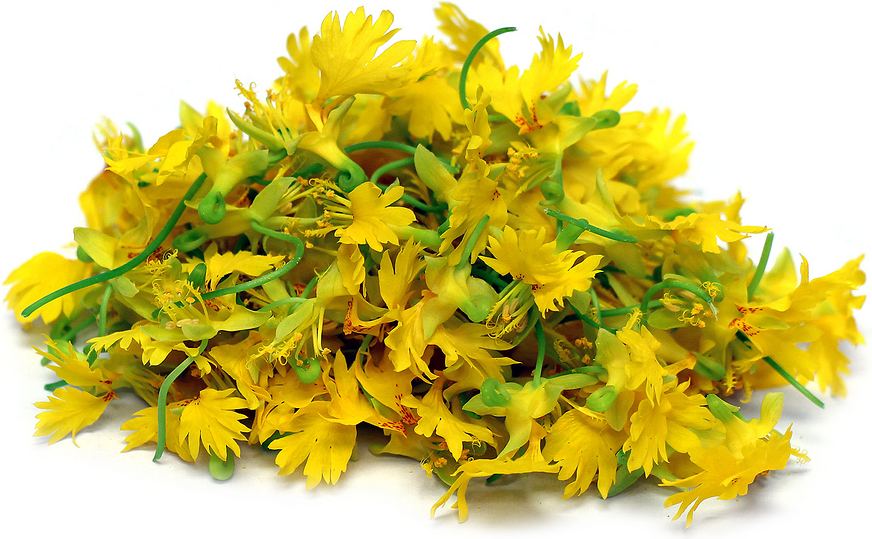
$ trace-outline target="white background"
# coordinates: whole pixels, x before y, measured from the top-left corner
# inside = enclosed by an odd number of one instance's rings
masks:
[[[0,318],[2,359],[2,492],[12,497],[0,506],[3,527],[34,538],[77,532],[123,536],[253,533],[260,538],[306,534],[483,537],[632,534],[660,536],[715,537],[774,532],[783,537],[847,532],[863,525],[868,507],[872,371],[868,347],[846,350],[853,361],[847,399],[826,398],[823,412],[787,388],[781,431],[793,422],[794,442],[810,453],[811,463],[791,466],[752,485],[749,495],[732,502],[704,501],[687,533],[682,520],[670,522],[676,508],[662,508],[668,490],[643,485],[605,502],[592,494],[561,501],[562,485],[530,476],[499,487],[470,489],[470,521],[458,526],[455,511],[445,507],[431,521],[428,508],[445,490],[409,459],[374,458],[364,449],[338,484],[306,492],[302,474],[279,478],[268,454],[246,448],[244,464],[229,483],[212,481],[204,465],[190,466],[169,455],[154,465],[149,448],[122,454],[121,423],[143,405],[131,397],[115,402],[97,425],[80,432],[77,449],[68,438],[48,448],[45,438],[31,438],[35,423],[33,402],[46,399],[42,386],[53,379],[28,346],[41,338],[21,333],[10,311]],[[747,200],[743,222],[774,228],[776,250],[788,246],[810,259],[812,278],[829,272],[870,249],[869,166],[870,126],[868,17],[857,9],[861,2],[678,3],[477,1],[461,6],[468,15],[490,29],[516,25],[520,31],[500,38],[505,61],[526,67],[537,48],[538,24],[584,53],[578,74],[596,79],[608,68],[610,88],[625,79],[639,84],[639,94],[627,110],[666,107],[688,115],[688,127],[697,145],[684,184],[706,198],[726,198],[740,189]],[[91,128],[104,114],[120,125],[129,120],[140,128],[147,146],[176,125],[180,98],[202,110],[208,98],[241,110],[233,81],[257,82],[263,90],[280,72],[274,58],[284,54],[285,37],[306,24],[314,34],[330,8],[344,14],[358,6],[355,2],[184,2],[178,1],[18,3],[5,9],[0,34],[2,221],[2,277],[38,251],[57,250],[72,241],[72,227],[84,225],[76,198],[103,164],[91,141]],[[367,13],[391,9],[403,40],[434,34],[437,25],[429,4],[371,1]],[[869,308],[858,315],[861,330],[872,336]]]

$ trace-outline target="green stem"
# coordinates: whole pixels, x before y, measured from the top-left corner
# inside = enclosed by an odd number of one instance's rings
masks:
[[[638,239],[636,237],[618,232],[609,231],[592,225],[585,219],[577,219],[566,215],[561,212],[547,207],[543,212],[559,220],[580,228],[584,231],[588,231],[611,240],[628,243],[637,243]]]
[[[602,317],[600,309],[600,304],[598,298],[598,296],[592,286],[589,291],[591,298],[591,305],[594,310],[595,315],[597,323],[602,324]]]
[[[381,176],[394,169],[409,165],[414,163],[414,158],[412,157],[385,164],[374,172],[369,180],[378,186],[382,191],[386,191],[389,186],[385,186],[377,183]],[[449,207],[444,202],[436,205],[431,206],[424,203],[405,193],[399,199],[422,211],[429,213],[434,213],[446,210]]]
[[[66,386],[67,382],[63,380],[58,380],[58,381],[44,385],[44,390],[47,391],[52,392],[57,389]]]
[[[751,282],[748,287],[747,297],[750,302],[758,286],[764,275],[766,266],[770,255],[774,234],[771,232],[767,234],[760,259]]]
[[[108,307],[113,291],[112,285],[109,285],[104,291],[100,306],[98,320],[98,337],[102,337],[106,335]]]
[[[279,307],[287,305],[297,305],[302,303],[306,300],[304,298],[296,297],[290,297],[281,299],[261,307],[258,311],[270,311]]]
[[[121,275],[134,268],[151,256],[169,235],[187,207],[185,203],[191,199],[201,187],[206,178],[205,172],[194,181],[160,232],[145,248],[141,253],[126,263],[114,269],[106,271],[66,286],[42,298],[22,311],[22,316],[26,318],[38,309],[50,302],[87,287],[104,282]]]
[[[506,288],[509,284],[504,281],[492,270],[486,270],[476,267],[472,267],[471,273],[473,276],[481,279],[497,289],[498,293],[499,292]]]
[[[608,331],[612,333],[617,333],[616,329],[603,326],[600,322],[598,322],[583,314],[573,305],[569,303],[570,308],[573,310],[578,318],[589,325],[597,329],[603,329]]]
[[[619,308],[604,310],[598,313],[601,318],[615,317],[632,313],[636,309],[641,309],[641,304],[633,305]],[[648,308],[654,308],[662,306],[660,300],[656,300],[649,303]]]
[[[196,355],[190,356],[183,361],[174,369],[170,373],[163,382],[159,390],[157,406],[157,415],[158,431],[157,448],[152,461],[157,462],[161,457],[165,448],[166,440],[166,416],[167,396],[169,388],[172,384],[202,353],[208,344],[208,340],[203,340]]]
[[[399,199],[414,207],[426,213],[440,213],[446,210],[449,207],[444,202],[434,206],[428,205],[420,201],[409,195],[404,193]]]
[[[359,360],[365,352],[369,348],[370,344],[374,337],[373,335],[369,334],[364,337],[364,338],[355,356],[355,360]]]
[[[487,42],[499,35],[516,30],[516,27],[505,27],[494,30],[483,37],[475,44],[466,58],[461,70],[458,89],[462,108],[465,110],[471,108],[466,96],[466,84],[468,72],[475,57]]]
[[[344,147],[344,151],[347,153],[351,153],[356,151],[368,149],[392,149],[405,152],[411,155],[414,155],[416,148],[407,144],[393,141],[380,141],[367,141],[349,145]]]
[[[534,329],[538,347],[536,364],[533,376],[533,383],[534,387],[538,387],[541,383],[541,375],[544,364],[544,360],[546,347],[546,343],[544,331],[541,320],[541,318],[537,310],[536,315],[537,316]]]
[[[765,355],[762,359],[788,382],[798,390],[812,402],[823,410],[825,404],[816,397],[806,388],[801,384],[782,367],[771,358]]]
[[[71,341],[75,339],[76,335],[89,326],[94,323],[98,316],[91,314],[84,320],[80,323],[73,327],[67,332],[60,337],[57,341]]]
[[[416,152],[416,148],[410,145],[394,141],[386,141],[381,140],[377,141],[367,141],[349,145],[343,148],[346,154],[361,150],[370,149],[391,149],[401,151],[413,156]],[[444,158],[437,157],[440,162],[448,168],[450,172],[455,173],[458,171],[457,167],[453,166],[450,161]]]
[[[307,298],[316,285],[320,277],[317,273],[309,282],[303,291],[300,295],[300,298]]]
[[[252,220],[251,226],[257,231],[267,236],[287,241],[294,244],[296,248],[294,255],[291,260],[286,263],[280,268],[272,272],[241,284],[204,293],[201,297],[205,300],[226,295],[239,293],[262,285],[282,276],[294,268],[298,263],[303,255],[304,249],[303,242],[298,238],[289,234],[278,232],[267,228]]]
[[[388,163],[378,168],[370,177],[370,182],[377,183],[381,176],[390,171],[399,168],[410,165],[414,163],[414,156],[396,161]]]
[[[461,256],[461,261],[458,266],[469,264],[471,264],[471,258],[474,247],[483,231],[486,227],[490,217],[489,215],[484,215],[470,235],[469,240],[464,249]]]

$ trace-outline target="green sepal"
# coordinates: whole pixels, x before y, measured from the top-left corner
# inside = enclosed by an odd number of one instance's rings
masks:
[[[228,480],[233,476],[235,469],[235,457],[228,452],[226,461],[221,459],[216,455],[210,452],[209,469],[210,473],[214,479],[222,481]]]

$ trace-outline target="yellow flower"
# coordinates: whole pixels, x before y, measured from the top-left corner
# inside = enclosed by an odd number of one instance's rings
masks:
[[[485,263],[501,274],[511,274],[514,280],[525,282],[531,288],[534,300],[541,313],[557,310],[562,307],[564,298],[571,295],[575,291],[587,291],[603,256],[599,255],[586,256],[579,264],[575,263],[584,256],[584,252],[567,250],[556,252],[556,241],[545,242],[545,229],[517,231],[506,225],[500,238],[490,237],[489,251],[495,258],[481,257]]]
[[[685,478],[673,481],[664,481],[662,485],[682,487],[690,489],[671,496],[665,502],[666,507],[681,503],[679,511],[673,519],[678,519],[687,509],[687,526],[691,524],[694,511],[704,499],[716,497],[725,501],[746,494],[749,486],[758,477],[767,475],[771,470],[783,469],[792,454],[802,462],[809,460],[806,456],[790,446],[791,430],[789,426],[783,435],[773,429],[782,414],[783,395],[779,393],[769,393],[762,401],[760,418],[746,421],[736,415],[738,408],[727,404],[712,393],[706,399],[712,414],[720,421],[724,439],[724,444],[714,443],[710,445],[686,449],[691,461],[703,471]],[[709,443],[717,441],[715,436]]]
[[[226,462],[229,449],[239,458],[239,447],[235,440],[245,440],[243,433],[251,430],[240,422],[246,416],[234,410],[248,408],[244,399],[231,396],[235,389],[218,390],[207,388],[201,391],[198,397],[186,403],[181,411],[179,429],[179,440],[182,445],[187,439],[187,448],[193,459],[197,458],[201,444],[209,452]]]
[[[459,522],[464,522],[468,517],[469,508],[466,499],[466,493],[470,481],[474,478],[491,476],[496,474],[503,475],[530,473],[534,472],[555,473],[560,469],[557,465],[549,463],[543,456],[540,444],[542,439],[545,435],[545,430],[539,425],[531,438],[527,451],[521,456],[515,459],[500,457],[493,459],[485,459],[481,458],[468,460],[459,466],[455,474],[457,478],[445,494],[431,507],[431,516],[435,513],[436,509],[444,504],[456,491]]]
[[[20,323],[31,322],[40,316],[46,324],[53,322],[63,315],[70,317],[81,309],[81,299],[84,295],[84,291],[73,293],[51,302],[38,309],[26,319],[20,313],[33,303],[52,292],[90,276],[92,265],[76,260],[71,260],[52,252],[44,252],[35,256],[10,274],[4,284],[14,283],[7,294],[5,300],[14,311]]]
[[[55,390],[47,402],[34,403],[36,407],[45,410],[35,416],[39,419],[34,436],[50,435],[49,444],[55,443],[70,433],[74,444],[76,434],[83,428],[95,422],[102,414],[110,401],[118,396],[111,390],[104,395],[96,395],[71,387],[62,387]]]
[[[482,86],[486,92],[492,96],[493,109],[506,116],[519,127],[519,134],[525,134],[539,129],[551,121],[558,109],[563,103],[555,104],[541,97],[548,92],[553,92],[566,81],[571,74],[577,69],[581,54],[572,56],[572,46],[566,47],[558,34],[557,42],[540,28],[539,41],[542,47],[542,52],[534,57],[529,68],[520,75],[516,65],[504,72],[500,66],[490,63],[484,62],[471,73],[470,82],[471,87]]]
[[[606,498],[615,480],[618,463],[616,455],[621,446],[623,434],[611,429],[602,418],[592,417],[593,412],[577,410],[568,410],[551,427],[546,435],[543,455],[547,461],[555,461],[560,467],[558,479],[565,480],[575,476],[575,480],[565,487],[563,497],[567,498],[576,494],[580,495],[586,491],[596,475],[597,488],[602,498]]]
[[[413,81],[387,93],[389,99],[386,103],[387,112],[393,116],[408,116],[408,130],[415,138],[432,140],[434,133],[438,133],[442,140],[450,140],[456,124],[460,124],[465,120],[459,99],[454,98],[456,91],[447,75],[447,69],[451,66],[447,48],[441,43],[434,43],[432,39],[427,39],[419,48],[414,58],[408,65],[410,70],[409,79]]]
[[[673,380],[658,402],[644,398],[639,404],[637,410],[630,418],[629,436],[623,444],[623,448],[630,456],[627,465],[629,471],[642,467],[648,476],[656,463],[669,461],[667,447],[681,453],[686,453],[701,444],[696,431],[713,428],[714,418],[706,407],[706,399],[701,395],[689,395],[685,393],[691,383],[685,382],[677,386]]]
[[[318,91],[320,83],[319,70],[313,62],[311,49],[312,41],[309,36],[308,28],[304,27],[300,30],[298,39],[293,33],[289,35],[286,42],[286,47],[290,57],[280,57],[278,61],[279,65],[285,73],[285,77],[279,82],[284,88],[293,87],[292,93],[297,100],[307,102],[314,99]]]
[[[352,223],[335,231],[341,243],[365,244],[378,251],[382,251],[384,243],[399,245],[399,238],[393,228],[406,226],[415,221],[414,213],[410,209],[401,207],[389,207],[403,195],[405,189],[400,186],[392,186],[383,193],[374,183],[366,182],[355,188],[348,196],[348,206],[350,210]]]
[[[276,457],[276,463],[280,468],[279,475],[287,475],[292,473],[305,461],[306,488],[310,489],[316,486],[323,480],[330,484],[336,483],[342,473],[346,471],[347,465],[351,458],[356,439],[356,427],[332,421],[327,410],[330,403],[323,401],[316,401],[297,411],[285,428],[289,434],[270,443],[269,448],[279,451]]]
[[[408,68],[396,65],[404,60],[415,47],[415,41],[401,41],[393,44],[376,56],[378,49],[387,42],[399,29],[389,30],[394,16],[388,11],[383,11],[374,23],[372,16],[367,16],[361,7],[346,16],[344,26],[340,26],[340,19],[338,13],[328,15],[322,23],[320,34],[314,37],[311,48],[312,63],[321,71],[320,87],[314,101],[309,109],[310,115],[317,125],[327,116],[320,110],[330,97],[339,97],[329,105],[328,109],[335,108],[344,98],[358,94],[381,94],[397,86],[397,82],[408,74]]]
[[[556,406],[563,387],[550,381],[537,385],[531,380],[522,386],[513,382],[506,383],[503,387],[505,395],[507,399],[504,404],[488,404],[485,397],[481,393],[473,397],[463,406],[464,410],[481,415],[490,415],[498,417],[505,417],[505,424],[510,436],[508,441],[499,454],[498,458],[510,455],[531,440],[532,435],[535,439],[534,426],[537,431],[542,428],[536,423],[536,419],[540,418],[553,410]]]
[[[409,398],[403,403],[415,409],[420,418],[414,429],[416,433],[428,437],[434,434],[444,439],[451,454],[455,460],[460,461],[464,443],[474,443],[484,442],[495,446],[493,433],[484,424],[476,423],[462,413],[458,414],[459,406],[455,403],[455,411],[451,410],[443,397],[443,388],[448,379],[440,376],[433,384],[425,396],[420,400]]]
[[[772,470],[784,469],[791,454],[790,439],[792,434],[789,428],[784,435],[774,432],[766,439],[760,439],[745,447],[740,457],[731,454],[727,448],[722,446],[713,446],[700,453],[692,454],[691,460],[704,470],[687,478],[674,481],[664,481],[662,485],[689,489],[671,496],[665,502],[665,506],[681,505],[673,520],[677,519],[687,511],[687,527],[692,523],[694,510],[706,499],[716,497],[722,500],[731,500],[737,496],[746,494],[750,485],[757,477],[766,475]]]
[[[440,23],[439,30],[451,40],[453,49],[449,52],[453,53],[453,59],[456,64],[462,64],[470,53],[475,44],[488,33],[487,29],[479,23],[470,19],[454,4],[442,1],[435,11],[436,16]],[[474,62],[481,62],[485,58],[496,65],[502,71],[503,66],[499,51],[497,39],[491,39],[486,43]]]
[[[440,165],[430,160],[432,178],[443,188],[439,195],[447,201],[450,210],[449,227],[441,235],[442,241],[439,251],[441,255],[453,247],[454,249],[449,255],[449,264],[454,265],[460,264],[460,256],[464,251],[472,233],[484,217],[488,217],[488,228],[492,227],[501,228],[506,224],[508,216],[506,202],[498,187],[499,183],[488,176],[490,167],[483,157],[492,144],[490,138],[491,130],[488,120],[487,107],[490,99],[487,95],[479,94],[479,100],[472,110],[464,110],[464,117],[470,136],[463,151],[466,158],[467,164],[460,179],[455,183],[447,178]],[[473,262],[487,244],[487,234],[480,234],[471,252]],[[416,165],[421,167],[427,160],[421,151],[422,156],[416,159]],[[455,246],[455,240],[462,237],[461,242]]]

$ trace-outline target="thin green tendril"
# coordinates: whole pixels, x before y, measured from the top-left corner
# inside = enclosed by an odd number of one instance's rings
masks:
[[[413,156],[416,151],[416,147],[396,141],[366,141],[345,146],[343,149],[346,153],[350,153],[361,150],[370,149],[391,149],[401,151]],[[457,167],[453,166],[449,160],[441,157],[436,157],[451,173],[458,173]]]
[[[97,320],[97,315],[91,314],[84,320],[59,337],[56,341],[70,341],[74,340],[78,333],[88,327],[92,324]]]
[[[541,383],[541,375],[544,364],[545,351],[547,346],[544,331],[538,311],[534,329],[536,339],[538,347],[536,364],[533,375],[533,386],[538,387]]]
[[[461,104],[464,110],[471,108],[466,96],[466,84],[468,72],[475,57],[487,42],[499,35],[512,31],[516,31],[516,27],[503,27],[495,30],[487,34],[476,43],[470,51],[461,69],[458,88]]]
[[[751,282],[748,287],[747,297],[750,301],[756,291],[756,290],[764,275],[767,263],[769,258],[774,237],[774,233],[771,232],[767,234],[760,259]]]
[[[283,306],[288,305],[297,305],[305,301],[305,298],[294,297],[290,297],[281,299],[261,307],[258,311],[270,311]]]
[[[110,284],[104,291],[100,306],[98,319],[98,337],[102,337],[106,335],[107,325],[108,305],[113,292],[113,288]]]
[[[618,232],[609,231],[592,225],[585,219],[577,219],[566,215],[561,212],[547,207],[543,212],[559,220],[580,228],[585,231],[591,232],[597,235],[616,241],[628,243],[635,243],[639,241],[636,237]]]
[[[801,384],[782,367],[769,356],[764,356],[762,359],[788,382],[792,385],[811,401],[813,403],[822,409],[824,408],[824,403],[816,397],[806,388]]]
[[[410,165],[414,163],[414,157],[410,157],[386,164],[380,167],[371,175],[370,180],[373,183],[377,183],[381,176],[390,171],[401,167]]]
[[[161,385],[158,395],[157,410],[158,435],[157,446],[153,460],[155,463],[159,460],[164,452],[166,441],[166,416],[167,396],[169,388],[172,384],[203,352],[208,344],[208,340],[203,340],[200,345],[196,355],[190,356],[180,363],[165,379]]]
[[[202,298],[206,300],[226,295],[239,293],[262,285],[282,276],[287,273],[295,267],[303,256],[304,248],[303,242],[298,238],[289,234],[278,232],[267,228],[252,220],[251,226],[257,231],[265,235],[290,242],[294,244],[296,248],[294,255],[291,260],[286,263],[280,268],[272,272],[241,284],[203,293]]]
[[[167,222],[156,237],[151,241],[141,253],[126,263],[114,269],[106,271],[66,286],[47,295],[29,306],[22,311],[21,315],[26,318],[43,306],[66,295],[90,286],[104,282],[121,275],[134,268],[151,256],[169,235],[187,207],[185,203],[193,197],[202,185],[206,178],[205,172],[195,180],[189,188]]]
[[[608,331],[612,333],[616,333],[618,331],[616,329],[607,327],[602,325],[601,322],[596,321],[587,316],[583,314],[573,305],[569,303],[570,308],[572,309],[578,318],[580,320],[597,329],[603,329]]]
[[[471,258],[474,247],[483,231],[486,227],[490,217],[489,215],[484,215],[470,235],[469,240],[465,247],[460,259],[461,260],[460,264],[471,264]]]
[[[602,324],[602,318],[599,300],[595,290],[591,287],[589,291],[591,298],[591,305],[593,309],[596,320],[599,324]]]
[[[369,347],[372,340],[373,340],[374,336],[368,333],[364,338],[354,358],[359,361],[361,357],[365,354]]]
[[[314,288],[319,280],[320,276],[316,274],[309,282],[303,291],[300,295],[300,298],[307,298]]]
[[[602,318],[606,318],[624,315],[632,313],[636,309],[641,309],[641,304],[612,309],[603,310],[598,314]],[[662,303],[658,300],[649,302],[648,307],[649,309],[662,306]]]
[[[370,178],[370,182],[376,184],[382,191],[386,191],[390,187],[376,183],[386,173],[392,170],[413,164],[414,162],[414,157],[406,158],[386,164],[376,170]],[[434,213],[446,210],[449,207],[444,202],[436,205],[428,205],[405,193],[399,199],[420,210],[429,213]]]

